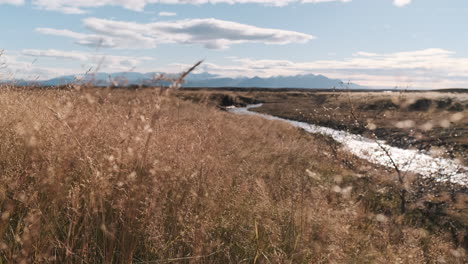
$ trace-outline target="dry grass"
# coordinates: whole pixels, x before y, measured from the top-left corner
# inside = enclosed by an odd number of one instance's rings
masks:
[[[379,189],[384,182],[373,185],[368,183],[384,172],[352,157],[353,169],[349,169],[341,161],[347,154],[334,155],[323,140],[283,124],[254,117],[236,116],[205,106],[182,101],[170,96],[162,96],[155,90],[126,91],[110,90],[24,90],[1,88],[0,96],[0,263],[27,263],[31,262],[60,263],[353,263],[462,263],[466,260],[463,248],[458,248],[449,235],[438,230],[427,230],[408,222],[392,211],[394,198]],[[377,201],[375,193],[386,197]]]

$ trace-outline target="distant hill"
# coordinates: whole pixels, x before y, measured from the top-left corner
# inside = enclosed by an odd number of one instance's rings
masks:
[[[188,79],[186,83],[182,86],[189,87],[237,87],[246,88],[250,87],[267,88],[302,88],[309,89],[332,88],[334,87],[339,88],[364,89],[365,87],[352,83],[348,84],[344,84],[341,80],[328,78],[322,75],[306,74],[308,75],[284,76],[278,76],[266,78],[255,77],[251,78],[215,78],[203,80],[197,80],[197,81]]]
[[[182,87],[229,87],[250,88],[254,87],[259,88],[299,88],[310,89],[331,88],[335,87],[338,89],[342,88],[359,89],[365,89],[367,88],[353,83],[345,84],[340,79],[330,79],[325,76],[311,74],[291,76],[278,76],[265,78],[257,77],[250,78],[244,77],[239,77],[235,78],[223,77],[205,72],[197,74],[191,74],[186,77]],[[123,86],[130,85],[152,84],[153,85],[169,85],[170,83],[166,81],[159,81],[155,83],[151,81],[153,77],[163,73],[146,73],[123,72],[109,74],[107,73],[98,73],[94,75],[81,76],[77,75],[73,75],[63,76],[43,81],[28,82],[22,80],[14,82],[19,85],[33,84],[43,86],[53,86],[62,85],[80,82],[92,82],[96,85],[100,85],[105,86],[115,84]],[[167,74],[168,77],[176,77],[179,75]]]

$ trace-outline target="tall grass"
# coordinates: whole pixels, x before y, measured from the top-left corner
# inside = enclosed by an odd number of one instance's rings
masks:
[[[283,124],[254,117],[235,116],[203,105],[186,102],[151,89],[133,91],[100,89],[66,90],[30,90],[3,87],[0,92],[0,258],[2,263],[290,263],[464,263],[464,251],[455,247],[446,234],[432,232],[410,224],[384,210],[392,207],[393,198],[377,196],[383,184],[369,185],[369,179],[386,172],[360,160],[353,160],[356,170],[350,170],[336,157],[347,153],[334,154],[323,140]]]

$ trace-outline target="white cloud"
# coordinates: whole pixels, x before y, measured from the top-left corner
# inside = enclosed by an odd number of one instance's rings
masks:
[[[161,16],[176,16],[177,14],[173,12],[159,12],[158,15]]]
[[[374,57],[379,55],[375,53],[363,52],[358,52],[352,55],[357,56],[370,57]]]
[[[0,4],[7,4],[18,5],[22,5],[24,4],[24,0],[0,0]]]
[[[227,48],[231,45],[250,42],[255,43],[275,44],[304,43],[310,41],[315,36],[297,32],[277,29],[263,28],[227,21],[210,18],[208,19],[190,19],[168,22],[158,22],[143,24],[95,18],[84,19],[84,23],[88,29],[94,32],[94,34],[86,34],[78,33],[67,30],[60,30],[48,28],[39,28],[35,30],[41,33],[67,37],[75,39],[77,44],[92,46],[97,46],[119,48],[154,48],[157,44],[164,43],[193,44],[199,44],[211,49],[222,49]]]
[[[83,73],[92,68],[93,70],[97,68],[101,71],[108,72],[125,72],[134,70],[148,64],[155,60],[154,58],[145,56],[141,57],[111,55],[107,54],[75,51],[67,51],[48,49],[50,50],[27,49],[20,52],[16,51],[6,51],[0,57],[0,80],[7,80],[18,79],[33,80],[38,79],[43,80],[53,78],[59,76]]]
[[[393,2],[395,6],[400,7],[406,6],[407,5],[411,3],[413,1],[411,0],[394,0]]]
[[[96,64],[99,63],[103,67],[110,70],[129,70],[136,67],[140,64],[145,61],[149,61],[154,60],[154,58],[145,56],[146,57],[117,56],[105,54],[93,53],[77,51],[66,51],[50,49],[46,50],[31,49],[27,49],[22,51],[22,55],[38,58],[43,57],[59,59],[60,60],[65,59]]]
[[[0,65],[3,65],[0,68],[0,80],[8,80],[23,79],[27,80],[46,79],[52,78],[61,75],[66,75],[71,74],[77,70],[72,70],[59,67],[40,66],[36,64],[30,59],[26,59],[21,55],[14,52],[5,51],[0,58]]]
[[[67,59],[83,61],[88,60],[89,56],[87,53],[84,53],[76,51],[63,51],[51,49],[47,50],[27,49],[22,51],[22,54],[27,56],[38,57],[47,57],[61,59]]]
[[[32,0],[33,5],[44,10],[56,11],[68,14],[82,14],[87,13],[87,9],[106,6],[120,6],[126,9],[137,11],[143,11],[147,4],[190,4],[194,5],[209,4],[245,4],[250,3],[267,5],[280,7],[296,3],[310,3],[345,2],[350,2],[353,0],[123,0],[72,0]],[[23,0],[0,0],[0,4],[5,4],[22,5],[26,2]],[[393,0],[394,5],[400,7],[406,6],[412,2],[412,0]],[[162,17],[165,12],[160,12],[163,13]]]
[[[191,4],[195,5],[208,4],[218,4],[222,3],[229,4],[241,4],[252,3],[275,6],[285,6],[294,3],[313,3],[336,2],[349,2],[352,0],[123,0],[65,0],[32,0],[33,4],[41,9],[57,11],[70,14],[81,14],[86,12],[86,9],[105,6],[120,6],[124,8],[136,11],[143,11],[146,5],[151,4]],[[5,0],[8,1],[17,1],[15,0]]]
[[[42,34],[59,36],[66,37],[74,39],[76,43],[80,45],[92,47],[113,48],[153,48],[157,45],[155,39],[150,38],[139,35],[133,34],[122,34],[119,36],[107,36],[103,34],[89,34],[79,33],[68,30],[57,29],[47,28],[36,28],[36,31]]]

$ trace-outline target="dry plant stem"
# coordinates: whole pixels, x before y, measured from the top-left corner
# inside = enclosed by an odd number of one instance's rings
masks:
[[[132,263],[139,264],[143,264],[160,263],[164,263],[177,262],[187,260],[194,260],[206,258],[217,254],[222,251],[216,251],[207,255],[199,256],[182,257],[176,258],[171,258],[162,260],[148,261],[138,261]]]
[[[185,77],[194,70],[200,65],[203,63],[203,60],[201,60],[196,63],[190,68],[186,71],[180,75],[180,76],[175,82],[175,84],[181,84],[184,80]]]
[[[78,146],[80,150],[86,158],[88,165],[89,163],[90,168],[92,171],[96,171],[95,167],[94,167],[92,158],[87,154],[86,150],[80,142],[75,134],[74,130],[73,130],[67,122],[62,118],[61,118],[60,114],[53,109],[48,107],[48,108],[54,115],[55,119],[65,127],[69,132],[75,142]]]
[[[147,155],[153,133],[154,128],[159,115],[158,110],[159,112],[160,106],[156,105],[151,116],[150,127],[149,126],[150,131],[148,131],[148,135],[146,140],[144,149],[143,153],[142,164],[140,164],[140,167],[142,167],[146,164],[147,160]],[[196,63],[190,68],[186,71],[182,73],[178,79],[173,82],[170,88],[176,89],[180,87],[180,85],[184,80],[185,77],[203,63],[203,60],[201,60]],[[160,89],[161,93],[166,92],[167,95],[167,89],[164,88],[164,87],[160,87]],[[177,109],[177,115],[179,118],[179,106]]]
[[[407,199],[406,197],[408,192],[405,187],[405,174],[402,173],[400,168],[399,167],[396,163],[392,156],[388,151],[378,140],[374,134],[374,142],[378,144],[379,148],[383,151],[390,161],[392,165],[393,168],[397,174],[397,177],[400,191],[399,192],[400,197],[401,201],[400,206],[400,210],[401,214],[405,214],[406,213],[406,209]],[[351,101],[349,89],[348,88],[347,94],[348,98],[348,102],[350,105],[351,109],[350,114],[355,123],[356,124],[357,124],[361,127],[363,127],[358,116],[356,116],[355,112],[355,108],[353,102]],[[408,162],[412,162],[414,158],[414,155],[413,158]]]
[[[376,139],[375,141],[378,145],[384,152],[385,154],[389,159],[392,164],[393,168],[396,172],[398,177],[398,181],[400,190],[400,197],[401,201],[400,206],[400,210],[401,214],[405,214],[406,212],[406,202],[407,204],[406,197],[407,191],[405,187],[404,176],[401,172],[400,168],[398,166],[395,162],[391,155],[385,147]]]
[[[152,137],[153,137],[155,126],[157,121],[159,117],[159,105],[156,105],[151,116],[150,124],[148,134],[145,142],[144,149],[142,156],[142,163],[140,164],[140,168],[143,168],[146,164],[147,160],[147,156]]]

